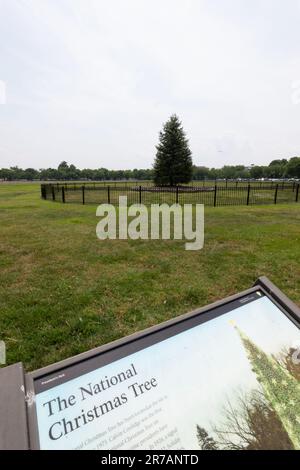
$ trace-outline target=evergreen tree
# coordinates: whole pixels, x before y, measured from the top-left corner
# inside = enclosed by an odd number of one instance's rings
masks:
[[[202,450],[218,450],[218,448],[216,443],[213,438],[209,437],[209,436],[205,429],[200,427],[201,426],[197,425],[197,437],[199,445]]]
[[[176,185],[179,183],[188,183],[192,177],[193,167],[190,149],[181,123],[176,115],[172,115],[168,121],[164,124],[163,129],[160,133],[159,138],[159,143],[156,148],[157,150],[154,166],[154,181],[156,185]]]
[[[241,339],[252,367],[253,372],[256,374],[258,381],[262,387],[265,397],[273,408],[281,421],[295,448],[300,450],[300,384],[282,365],[271,356],[269,356],[259,348],[240,330],[235,326]]]

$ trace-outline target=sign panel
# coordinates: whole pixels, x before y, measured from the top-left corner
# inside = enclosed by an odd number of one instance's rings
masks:
[[[250,294],[240,296],[207,312],[191,316],[81,361],[59,367],[49,373],[37,373],[34,377],[34,385],[38,440],[40,449],[161,449],[264,449],[269,448],[300,449],[300,396],[299,381],[300,333],[298,324],[259,288],[254,288]]]

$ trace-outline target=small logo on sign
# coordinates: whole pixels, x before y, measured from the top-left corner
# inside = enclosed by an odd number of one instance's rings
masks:
[[[0,364],[6,364],[6,348],[5,343],[4,341],[0,341]]]

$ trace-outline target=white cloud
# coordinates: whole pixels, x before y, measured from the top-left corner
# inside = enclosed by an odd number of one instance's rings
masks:
[[[153,159],[158,133],[163,123],[173,111],[180,115],[189,138],[195,163],[217,166],[234,163],[265,163],[280,156],[285,157],[299,153],[300,141],[298,126],[300,106],[293,106],[292,84],[300,79],[299,46],[299,1],[259,0],[244,2],[233,0],[166,0],[162,1],[125,0],[1,0],[0,5],[0,78],[9,85],[9,104],[0,108],[0,166],[14,165],[44,167],[57,165],[63,158],[80,166],[119,168],[149,167]]]

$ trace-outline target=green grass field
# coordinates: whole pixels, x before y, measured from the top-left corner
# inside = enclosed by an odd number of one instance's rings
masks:
[[[64,204],[41,200],[39,184],[0,184],[0,297],[1,301],[0,322],[0,338],[7,343],[7,363],[23,361],[28,370],[43,366],[142,329],[249,287],[259,275],[266,275],[300,306],[300,204],[291,204],[206,208],[205,248],[197,252],[185,252],[183,241],[98,241],[95,230],[98,219],[95,214],[95,205]]]

